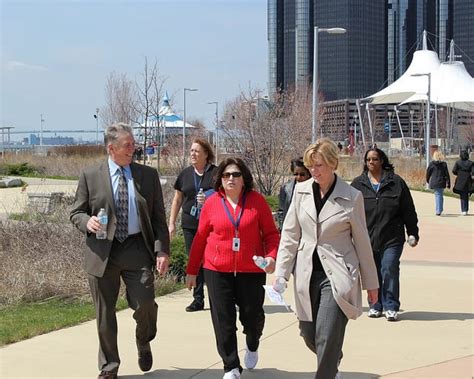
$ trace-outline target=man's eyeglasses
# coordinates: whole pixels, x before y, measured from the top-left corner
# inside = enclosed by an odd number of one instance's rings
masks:
[[[374,161],[375,162],[381,160],[378,158],[367,158],[366,160],[367,162]]]
[[[222,174],[222,178],[227,179],[231,178],[229,177],[231,176],[235,178],[241,177],[242,175],[242,173],[240,172],[226,172]]]
[[[295,173],[292,175],[301,177],[305,177],[308,175],[305,173]]]

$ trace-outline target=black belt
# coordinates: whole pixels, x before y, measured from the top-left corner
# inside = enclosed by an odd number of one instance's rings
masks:
[[[123,243],[129,240],[137,238],[142,236],[142,233],[140,232],[138,233],[132,234],[127,236],[127,238],[122,242],[118,241],[114,236],[114,242],[121,243]]]

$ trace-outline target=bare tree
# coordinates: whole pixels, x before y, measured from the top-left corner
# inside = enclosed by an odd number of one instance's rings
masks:
[[[135,86],[133,82],[129,80],[126,74],[118,74],[115,72],[111,72],[107,78],[105,88],[105,105],[103,110],[101,110],[101,118],[103,126],[110,125],[117,122],[122,122],[130,124],[136,119],[135,104]]]
[[[260,192],[267,195],[275,193],[288,169],[290,160],[295,157],[300,156],[310,141],[311,129],[311,98],[309,91],[289,92],[275,95],[272,101],[259,97],[257,90],[250,90],[246,93],[242,92],[238,97],[226,105],[224,114],[225,121],[220,130],[225,147],[229,153],[241,156],[252,171],[257,186]]]

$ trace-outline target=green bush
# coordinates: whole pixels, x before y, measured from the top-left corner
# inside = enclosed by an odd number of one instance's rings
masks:
[[[0,168],[0,174],[7,175],[22,176],[26,176],[35,174],[37,172],[36,169],[25,162],[21,163],[16,163],[1,165]]]
[[[177,276],[176,277],[179,282],[184,279],[185,275],[185,271],[188,259],[186,252],[184,238],[182,234],[177,234],[171,241],[170,274]]]
[[[268,204],[272,211],[277,211],[279,207],[279,200],[277,196],[265,196],[265,198]]]

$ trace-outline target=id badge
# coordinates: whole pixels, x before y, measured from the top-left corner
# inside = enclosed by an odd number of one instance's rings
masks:
[[[234,237],[232,241],[232,249],[234,252],[238,252],[240,249],[240,238],[236,237]]]
[[[197,208],[196,206],[192,206],[191,210],[190,212],[191,216],[195,217],[197,213]]]

